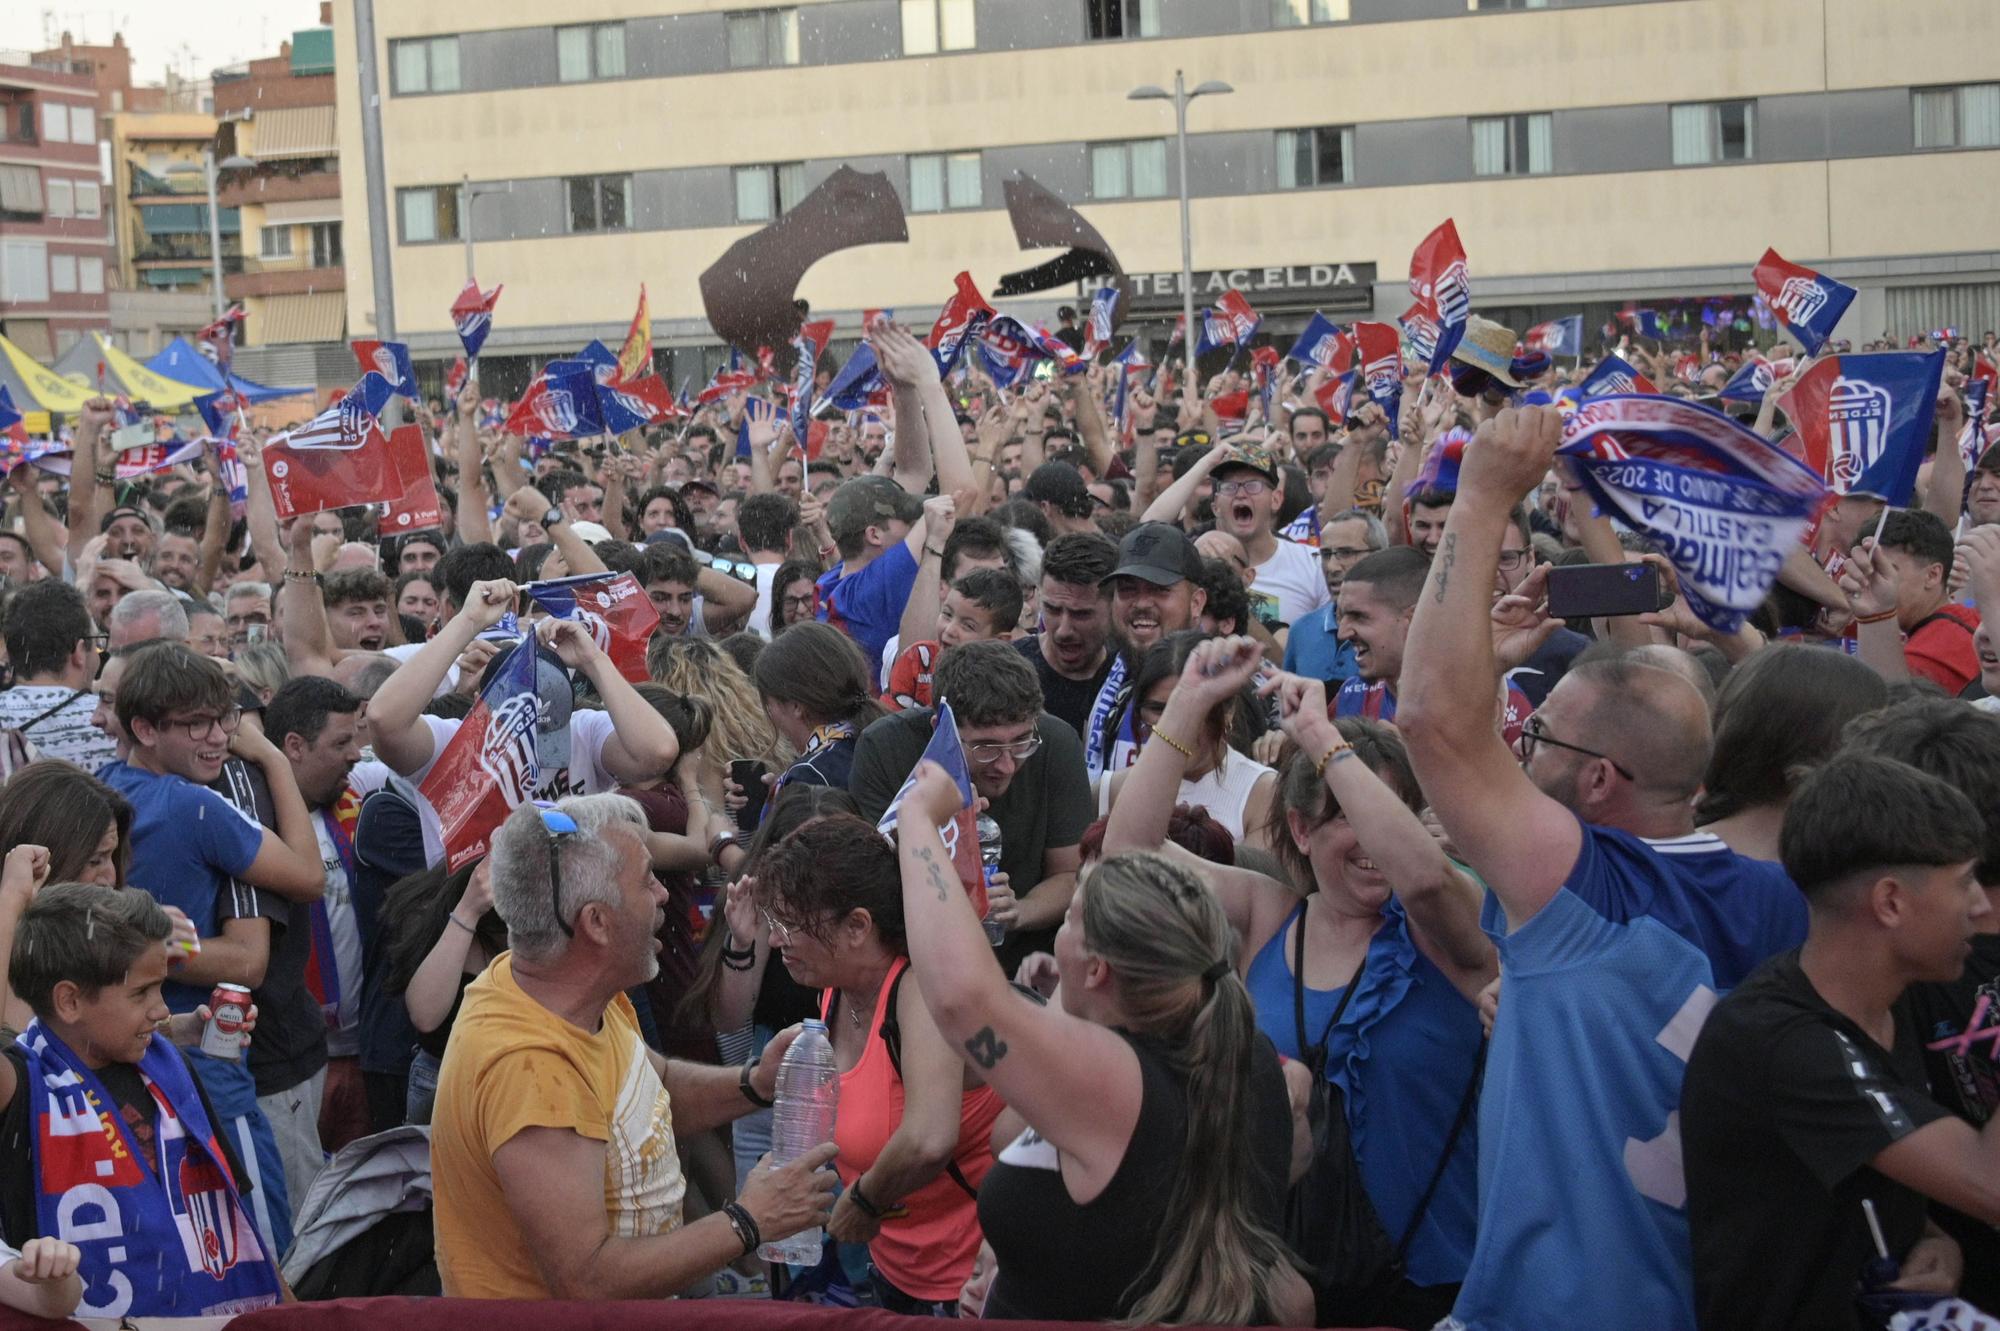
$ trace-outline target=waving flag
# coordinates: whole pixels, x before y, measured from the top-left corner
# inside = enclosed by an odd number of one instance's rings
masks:
[[[1314,396],[1314,401],[1336,427],[1347,419],[1351,413],[1353,395],[1358,375],[1358,371],[1350,371],[1322,384]]]
[[[233,440],[217,436],[212,436],[216,458],[217,479],[228,495],[232,519],[241,519],[247,510],[247,472]]]
[[[1118,288],[1108,286],[1097,289],[1093,296],[1088,317],[1086,343],[1083,355],[1092,356],[1109,344],[1113,335],[1114,317],[1120,293]]]
[[[1621,394],[1657,394],[1659,390],[1652,382],[1621,357],[1609,354],[1577,387],[1577,396],[1582,399]]]
[[[442,510],[431,465],[429,452],[421,426],[407,422],[388,435],[388,452],[395,478],[396,492],[386,500],[386,508],[377,525],[381,533],[399,535],[442,527]]]
[[[982,295],[968,272],[960,272],[954,279],[954,292],[941,310],[925,340],[939,366],[941,377],[949,374],[958,366],[968,341],[975,338],[995,312]],[[864,322],[864,329],[871,324],[871,320]]]
[[[6,385],[0,385],[0,432],[6,431],[23,421],[24,417],[15,407],[10,393]]]
[[[1088,362],[1065,345],[1048,334],[1028,328],[1011,316],[995,315],[980,329],[975,349],[986,372],[999,388],[1011,388],[1029,376],[1036,362],[1051,361],[1065,374],[1077,373],[1088,368]]]
[[[1219,298],[1216,309],[1228,322],[1230,330],[1230,340],[1238,346],[1246,345],[1261,325],[1261,318],[1255,311],[1241,291],[1230,289]]]
[[[1371,399],[1383,408],[1392,432],[1398,428],[1402,387],[1402,365],[1400,341],[1395,328],[1387,324],[1359,320],[1353,327],[1360,375]]]
[[[550,361],[511,410],[505,425],[506,432],[519,435],[538,434],[560,440],[583,438],[604,433],[605,426],[597,398],[597,385],[592,365],[584,360]]]
[[[1761,357],[1753,356],[1746,359],[1738,370],[1716,395],[1725,400],[1753,404],[1761,404],[1765,394],[1776,380],[1771,364]]]
[[[443,831],[448,870],[455,870],[486,853],[491,835],[518,805],[529,799],[538,781],[537,735],[543,707],[537,693],[537,645],[532,635],[512,645],[474,706],[444,748],[419,789],[437,813]]]
[[[1984,422],[1990,386],[1987,380],[1975,379],[1967,384],[1965,390],[1966,424],[1961,433],[1959,447],[1968,469],[1975,467],[1985,449],[1986,431]]]
[[[355,340],[351,345],[363,374],[373,372],[382,376],[391,386],[393,392],[415,402],[419,395],[418,384],[407,343],[372,340]]]
[[[246,319],[245,312],[241,306],[232,306],[227,312],[203,328],[196,334],[197,338],[209,348],[215,364],[226,378],[231,372],[235,342],[235,327]]]
[[[353,505],[389,501],[402,492],[403,482],[377,417],[394,392],[386,380],[371,372],[312,422],[268,441],[261,454],[278,517],[285,518]]]
[[[833,377],[824,393],[813,403],[813,415],[828,410],[853,411],[865,406],[874,392],[884,384],[872,346],[864,342],[857,346]]]
[[[1441,373],[1462,338],[1470,316],[1471,298],[1467,260],[1452,219],[1447,219],[1418,245],[1411,260],[1410,288],[1417,301],[1414,307],[1433,326],[1427,358],[1430,374]]]
[[[527,584],[525,589],[531,598],[553,617],[579,621],[627,680],[638,683],[649,679],[645,662],[647,643],[660,622],[658,614],[636,577],[629,572],[587,574]]]
[[[1946,354],[1942,349],[1928,353],[1899,352],[1830,356],[1814,364],[1796,383],[1782,404],[1797,429],[1806,460],[1836,495],[1861,494],[1878,496],[1893,506],[1908,505],[1930,438]]]
[[[1582,315],[1578,314],[1538,324],[1528,329],[1523,339],[1524,348],[1529,351],[1539,351],[1552,356],[1580,357],[1582,338]]]
[[[476,360],[490,331],[494,309],[504,285],[498,285],[489,293],[481,294],[475,280],[469,282],[451,306],[450,312],[457,332],[469,360]]]
[[[1176,316],[1174,327],[1168,341],[1168,352],[1184,343],[1186,336],[1186,317],[1184,313]]]
[[[1398,318],[1398,327],[1409,352],[1418,363],[1429,366],[1439,343],[1440,331],[1436,321],[1419,303],[1411,306]]]
[[[1286,355],[1287,359],[1340,373],[1347,367],[1340,362],[1343,352],[1351,357],[1352,339],[1322,313],[1316,312]]]
[[[793,436],[803,448],[810,435],[811,411],[814,401],[818,360],[833,330],[833,320],[803,324],[792,344],[795,354],[790,416]]]
[[[291,431],[287,437],[293,448],[351,449],[360,447],[395,391],[394,386],[380,374],[370,372],[363,375],[359,383],[309,422]]]
[[[597,402],[607,434],[621,435],[642,427],[671,419],[679,413],[670,390],[657,374],[646,374],[634,379],[596,385]]]
[[[1774,249],[1768,249],[1752,272],[1757,291],[1771,307],[1785,332],[1798,342],[1808,356],[1817,355],[1854,298],[1856,290],[1781,257]]]
[[[1675,567],[1681,590],[1695,614],[1719,632],[1734,632],[1765,599],[1787,554],[1798,547],[1801,532],[1824,498],[1824,487],[1810,469],[1748,428],[1708,406],[1662,396],[1618,395],[1588,400],[1566,419],[1561,453],[1572,458],[1583,485],[1599,508],[1656,539]]]
[[[616,377],[620,380],[633,380],[648,372],[652,366],[652,330],[645,284],[642,282],[635,313],[616,360]]]
[[[232,390],[225,389],[216,392],[197,396],[193,403],[210,436],[219,440],[233,439],[239,426],[245,401]]]
[[[602,385],[614,382],[619,378],[617,357],[601,340],[593,339],[582,348],[573,359],[590,365],[595,383]]]
[[[930,761],[938,764],[955,780],[965,806],[938,830],[961,882],[982,918],[986,912],[985,889],[976,831],[976,797],[971,784],[967,760],[949,700],[941,699],[934,709],[932,736],[917,762]],[[918,769],[915,765],[890,802],[877,824],[878,833],[893,841],[903,804],[914,787]]]
[[[462,356],[455,358],[444,379],[443,387],[447,404],[455,407],[459,395],[469,377],[467,359]]]
[[[1413,501],[1413,497],[1428,491],[1439,491],[1454,495],[1458,488],[1465,446],[1471,441],[1471,435],[1462,427],[1454,427],[1441,434],[1436,442],[1426,453],[1405,497],[1406,514]]]
[[[1620,313],[1620,317],[1629,322],[1638,336],[1658,341],[1665,341],[1667,335],[1657,312],[1649,308],[1642,308]]]
[[[1197,359],[1211,352],[1234,344],[1233,325],[1228,316],[1215,309],[1207,309],[1202,312],[1194,353]]]

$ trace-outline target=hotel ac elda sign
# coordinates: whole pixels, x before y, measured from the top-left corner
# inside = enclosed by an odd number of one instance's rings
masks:
[[[1296,305],[1326,310],[1369,309],[1373,304],[1376,269],[1375,263],[1317,263],[1193,271],[1193,293],[1197,305],[1211,304],[1227,290],[1241,291],[1256,306]],[[1133,311],[1177,309],[1182,299],[1181,274],[1176,271],[1127,273],[1130,306]]]

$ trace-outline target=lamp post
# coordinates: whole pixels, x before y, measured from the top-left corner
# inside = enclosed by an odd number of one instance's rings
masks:
[[[502,185],[488,185],[474,186],[467,174],[462,176],[459,200],[460,223],[464,237],[467,283],[476,281],[474,263],[474,236],[472,220],[472,205],[475,198],[483,194],[512,193],[512,181]]]
[[[1145,85],[1128,92],[1128,100],[1162,100],[1171,102],[1175,108],[1178,163],[1178,180],[1183,308],[1184,351],[1192,367],[1192,351],[1196,338],[1192,284],[1191,241],[1187,145],[1187,110],[1190,102],[1201,96],[1229,94],[1235,91],[1231,85],[1218,81],[1205,81],[1191,91],[1186,89],[1182,70],[1176,70],[1172,93],[1154,85]]]
[[[208,212],[208,224],[211,252],[212,303],[215,317],[220,320],[225,309],[218,198],[218,171],[250,168],[256,165],[251,159],[236,154],[217,162],[212,148],[203,148],[201,169],[204,179]],[[192,171],[192,166],[179,166],[166,173],[183,177]]]

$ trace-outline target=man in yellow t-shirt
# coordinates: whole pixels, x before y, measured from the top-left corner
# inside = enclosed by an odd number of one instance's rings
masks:
[[[645,819],[635,802],[616,794],[572,797],[551,808],[521,805],[495,834],[491,853],[494,905],[508,926],[510,948],[467,988],[440,1071],[432,1133],[436,1252],[446,1295],[485,1298],[634,1298],[673,1295],[757,1246],[825,1222],[833,1188],[831,1144],[784,1168],[754,1170],[739,1200],[689,1226],[681,1224],[684,1187],[673,1131],[703,1131],[769,1102],[789,1032],[774,1040],[754,1066],[726,1069],[666,1060],[644,1046],[626,989],[654,978],[666,893],[651,873]]]

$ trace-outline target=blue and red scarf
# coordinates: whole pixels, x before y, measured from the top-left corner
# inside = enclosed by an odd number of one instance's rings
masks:
[[[310,905],[312,944],[304,977],[305,986],[318,1002],[329,1032],[339,1030],[344,985],[339,969],[326,899],[322,897]],[[351,788],[344,788],[334,805],[317,813],[327,831],[346,876],[350,898],[354,880],[354,837],[362,800]]]
[[[31,1152],[36,1172],[36,1217],[39,1232],[80,1247],[84,1295],[80,1317],[227,1315],[277,1304],[280,1281],[236,1186],[184,1059],[164,1037],[155,1036],[137,1067],[156,1105],[150,1163],[101,1080],[60,1038],[37,1019],[16,1040],[26,1055],[28,1076],[21,1092],[33,1096]]]

